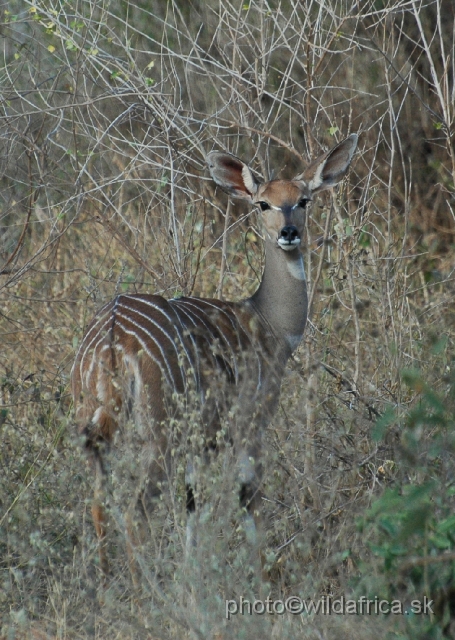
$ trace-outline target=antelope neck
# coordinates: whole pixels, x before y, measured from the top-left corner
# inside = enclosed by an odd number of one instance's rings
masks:
[[[302,254],[299,247],[289,251],[284,251],[274,243],[267,240],[265,266],[262,281],[258,289],[249,300],[255,310],[268,323],[287,357],[295,350],[303,334],[307,317],[307,288]]]

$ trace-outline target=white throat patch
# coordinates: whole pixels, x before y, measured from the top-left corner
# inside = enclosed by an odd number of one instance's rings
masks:
[[[292,261],[290,260],[286,262],[288,270],[292,277],[298,280],[302,281],[306,280],[306,276],[305,272],[303,258],[301,254],[298,261]]]
[[[296,350],[300,343],[302,339],[302,334],[297,334],[299,335],[290,335],[286,336],[286,340],[290,347],[293,353]]]

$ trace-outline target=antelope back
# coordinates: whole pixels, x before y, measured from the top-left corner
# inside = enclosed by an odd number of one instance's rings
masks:
[[[143,413],[147,420],[163,421],[174,392],[183,395],[181,402],[198,400],[204,409],[205,419],[210,422],[238,396],[238,411],[248,423],[257,409],[257,402],[269,387],[263,383],[271,369],[277,366],[274,356],[274,338],[258,317],[246,306],[209,299],[191,298],[180,298],[169,300],[153,295],[119,295],[116,299],[101,309],[88,329],[79,350],[72,374],[74,398],[78,401],[77,420],[83,430],[90,424],[92,437],[110,441],[117,426],[118,416],[121,411]]]

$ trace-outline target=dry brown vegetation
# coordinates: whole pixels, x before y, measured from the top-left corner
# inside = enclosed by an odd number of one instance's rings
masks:
[[[11,0],[1,8],[0,235],[0,435],[0,633],[7,638],[337,638],[453,638],[455,520],[453,515],[455,424],[455,201],[454,8],[451,0],[325,0],[169,1]],[[150,544],[138,554],[141,582],[134,587],[126,560],[121,503],[131,492],[136,468],[134,446],[126,447],[113,466],[110,503],[112,580],[105,590],[100,585],[96,542],[90,517],[91,477],[72,424],[68,379],[77,344],[93,312],[118,291],[155,291],[170,297],[181,293],[239,299],[256,288],[263,260],[258,216],[217,192],[205,169],[204,155],[213,148],[231,150],[264,177],[291,177],[309,160],[351,132],[360,132],[359,148],[348,177],[336,192],[319,197],[309,212],[306,259],[312,307],[305,339],[290,365],[277,414],[267,433],[266,514],[271,598],[337,596],[435,600],[434,616],[252,615],[225,620],[225,598],[256,597],[259,589],[241,533],[236,528],[234,489],[224,466],[215,463],[208,484],[212,512],[204,519],[202,542],[192,558],[184,558],[184,451],[176,450],[177,472],[151,525]]]

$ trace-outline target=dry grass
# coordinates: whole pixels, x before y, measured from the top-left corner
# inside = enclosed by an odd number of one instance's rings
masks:
[[[0,631],[6,638],[300,638],[451,637],[452,561],[441,564],[441,555],[453,553],[454,351],[455,328],[454,187],[455,180],[453,7],[449,0],[349,3],[332,1],[162,2],[12,1],[1,10],[3,42],[1,107],[0,278],[1,477],[0,482]],[[135,450],[126,451],[113,472],[111,495],[111,558],[115,575],[107,590],[100,588],[94,534],[90,518],[91,478],[72,426],[68,378],[77,343],[94,311],[117,291],[154,291],[169,296],[180,293],[239,299],[255,290],[263,261],[257,216],[216,192],[204,168],[204,155],[213,148],[230,149],[265,177],[292,177],[305,162],[352,131],[360,132],[360,148],[349,175],[337,193],[318,198],[309,213],[306,258],[312,308],[305,339],[289,366],[277,415],[267,434],[266,504],[271,597],[376,596],[407,601],[427,595],[439,603],[436,616],[241,616],[225,621],[225,598],[255,598],[260,587],[247,569],[252,562],[235,522],[235,500],[218,498],[231,478],[220,463],[213,470],[212,515],[204,525],[203,543],[191,560],[184,560],[183,470],[180,463],[151,526],[150,545],[139,553],[141,586],[135,589],[127,567],[120,498],[130,492]],[[398,508],[386,489],[403,498]]]

